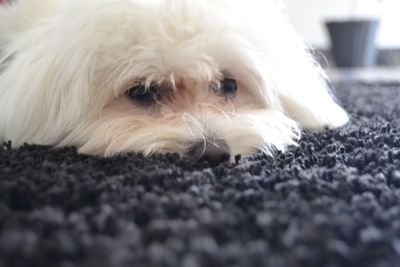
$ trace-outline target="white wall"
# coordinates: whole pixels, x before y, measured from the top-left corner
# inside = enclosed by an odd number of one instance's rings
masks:
[[[378,39],[380,48],[400,48],[400,0],[384,0],[382,4],[378,4],[376,0],[287,0],[287,11],[290,19],[297,30],[309,44],[319,48],[329,48],[330,45],[328,36],[323,23],[327,19],[337,18],[341,19],[348,18],[349,16],[361,18],[366,17],[381,17],[382,21]]]

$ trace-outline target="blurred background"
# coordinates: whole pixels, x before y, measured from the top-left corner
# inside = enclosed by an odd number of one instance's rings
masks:
[[[400,81],[400,0],[284,0],[287,4],[287,15],[299,34],[308,45],[314,49],[314,56],[327,71],[332,79],[346,79],[381,80],[393,80]],[[8,1],[0,0],[0,4]]]
[[[287,0],[287,10],[288,16],[294,26],[303,39],[316,50],[315,55],[323,67],[327,69],[329,74],[335,78],[358,78],[376,80],[400,79],[400,0]]]

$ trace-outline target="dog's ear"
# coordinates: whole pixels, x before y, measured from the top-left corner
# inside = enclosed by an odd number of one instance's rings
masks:
[[[289,116],[298,122],[304,128],[315,131],[325,128],[336,128],[342,126],[348,122],[349,118],[347,114],[337,103],[327,84],[325,74],[306,51],[298,51],[298,58],[292,57],[289,68],[291,70],[287,72],[287,80],[282,82],[278,88],[278,95],[283,109]]]
[[[280,0],[253,0],[248,8],[241,8],[246,15],[247,30],[243,35],[249,34],[254,36],[250,39],[258,55],[247,57],[252,59],[253,66],[259,77],[258,82],[263,90],[263,97],[270,108],[282,111],[295,120],[305,129],[316,130],[326,127],[335,128],[343,125],[349,120],[346,113],[334,100],[325,81],[324,72],[313,59],[305,45],[290,23],[282,7]]]
[[[21,0],[17,1],[7,2],[0,6],[0,49],[6,46],[11,41],[18,38],[19,35],[26,31],[39,20],[49,14],[50,10],[54,8],[55,0]]]
[[[280,27],[281,34],[277,34],[276,40],[269,42],[269,53],[271,60],[270,75],[275,91],[275,95],[279,100],[280,106],[284,111],[288,115],[295,120],[304,128],[311,130],[318,130],[326,127],[331,128],[339,127],[347,123],[349,119],[347,114],[335,101],[326,82],[325,73],[315,61],[301,39],[294,30],[292,26],[285,20],[281,20]]]
[[[0,75],[0,141],[12,140],[14,145],[19,145],[26,141],[41,144],[56,144],[80,121],[89,107],[89,89],[93,75],[91,67],[93,56],[89,50],[79,49],[79,37],[72,40],[65,40],[63,34],[54,30],[55,24],[41,22],[23,34],[7,48],[6,52],[9,58],[6,63],[6,67]]]

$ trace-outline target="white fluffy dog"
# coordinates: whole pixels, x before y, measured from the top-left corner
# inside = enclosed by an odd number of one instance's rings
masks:
[[[83,153],[107,156],[134,151],[149,155],[156,153],[176,152],[184,156],[206,159],[213,163],[232,160],[236,154],[247,155],[258,150],[270,153],[296,143],[302,128],[314,130],[341,126],[348,121],[348,116],[333,100],[325,83],[324,75],[273,0],[20,0],[0,8],[0,42],[2,70],[0,76],[0,141],[11,141],[16,148],[24,143],[59,146],[75,146]]]

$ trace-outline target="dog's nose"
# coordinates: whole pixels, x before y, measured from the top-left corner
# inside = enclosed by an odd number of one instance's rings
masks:
[[[208,161],[211,166],[215,166],[221,163],[226,162],[230,160],[230,149],[227,143],[223,140],[213,140],[213,142],[198,142],[191,146],[188,152],[188,156],[194,159],[201,161]]]

